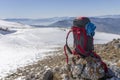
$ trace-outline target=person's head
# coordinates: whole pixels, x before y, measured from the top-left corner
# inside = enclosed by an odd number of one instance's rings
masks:
[[[90,19],[87,17],[78,17],[74,19],[73,22],[73,26],[82,27],[84,27],[86,24],[90,22]]]

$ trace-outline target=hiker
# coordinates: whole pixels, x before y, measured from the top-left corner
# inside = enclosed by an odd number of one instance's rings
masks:
[[[67,35],[66,39],[66,43],[64,47],[65,54],[66,56],[66,60],[67,58],[66,62],[69,63],[68,60],[69,62],[67,52],[68,50],[69,53],[73,55],[77,55],[79,58],[83,58],[84,59],[90,56],[94,58],[97,58],[95,59],[100,61],[102,66],[103,66],[104,70],[105,74],[106,72],[105,76],[108,72],[108,69],[106,64],[101,60],[100,56],[95,53],[94,50],[94,48],[93,39],[94,41],[93,36],[95,35],[95,31],[96,27],[93,23],[91,23],[90,19],[87,17],[77,17],[79,18],[75,18],[73,21],[73,25]],[[68,39],[69,35],[72,31],[73,35],[74,40],[73,38],[74,42],[73,49],[72,51],[68,45]],[[66,50],[67,48],[67,51]]]

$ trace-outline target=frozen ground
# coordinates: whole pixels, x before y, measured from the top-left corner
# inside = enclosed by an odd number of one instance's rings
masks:
[[[54,48],[58,47],[59,46],[63,46],[65,42],[65,37],[68,30],[61,29],[57,28],[33,28],[30,26],[17,23],[5,22],[0,20],[0,27],[7,27],[11,29],[9,30],[15,30],[15,32],[14,33],[4,34],[6,35],[1,34],[1,30],[0,33],[0,77],[6,76],[5,75],[9,72],[11,72],[18,67],[25,66],[23,65],[29,64],[35,61],[39,60],[43,58],[47,55],[51,55],[52,54],[47,54],[47,52],[55,50]],[[112,40],[112,39],[116,38],[120,38],[120,36],[118,35],[105,33],[97,32],[95,38],[95,43],[105,43]],[[72,39],[71,38],[69,39],[70,43],[72,43]]]

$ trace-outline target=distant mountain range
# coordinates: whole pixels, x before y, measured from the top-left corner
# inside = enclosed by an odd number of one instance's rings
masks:
[[[28,18],[20,19],[15,19],[17,18],[9,19],[3,19],[5,20],[14,22],[18,22],[24,24],[33,25],[37,27],[43,27],[41,26],[47,27],[45,26],[50,27],[71,27],[72,25],[72,21],[76,18],[74,17],[54,17],[52,18],[35,19],[26,19]],[[90,17],[90,19],[97,27],[96,31],[97,30],[98,31],[105,32],[109,33],[120,34],[120,15],[106,15],[104,16]]]
[[[45,25],[43,26],[50,25],[52,23],[54,23],[58,21],[62,20],[66,19],[64,20],[68,19],[68,20],[72,17],[54,17],[52,18],[48,18],[36,19],[22,18],[11,18],[5,19],[3,20],[9,21],[16,22],[24,24],[33,25]]]
[[[93,23],[97,26],[96,30],[98,31],[110,33],[120,34],[120,18],[90,18]]]
[[[105,15],[101,16],[97,16],[95,17],[102,18],[120,18],[120,15]]]
[[[96,30],[98,31],[110,33],[120,34],[120,18],[95,18],[91,17],[90,19],[92,23],[93,23],[97,26]],[[69,20],[65,20],[59,21],[50,25],[51,26],[65,27],[69,27],[73,25],[72,24],[73,19]]]

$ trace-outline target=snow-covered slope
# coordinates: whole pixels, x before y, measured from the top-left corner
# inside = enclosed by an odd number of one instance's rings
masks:
[[[0,20],[0,28],[28,28],[32,26],[27,25],[14,22],[4,21],[5,20]]]
[[[16,28],[17,32],[10,34],[4,35],[0,35],[0,76],[3,76],[7,72],[11,70],[16,69],[16,68],[32,62],[38,60],[36,59],[40,59],[47,55],[50,55],[48,54],[44,54],[47,52],[52,50],[49,48],[52,48],[58,44],[58,45],[64,42],[61,38],[64,38],[64,36],[58,34],[61,33],[62,33],[62,31],[57,29],[51,28],[39,28],[41,29],[36,28],[34,29],[17,29]],[[57,36],[59,35],[59,37]]]
[[[54,50],[51,48],[54,48],[58,46],[63,46],[65,43],[65,38],[68,31],[68,30],[65,31],[64,29],[54,28],[30,28],[28,29],[14,29],[18,31],[17,32],[10,34],[4,35],[0,35],[0,77],[3,76],[8,72],[19,67],[37,60],[40,59],[44,58],[44,56],[48,55],[52,55],[50,54],[46,54],[46,52]],[[120,38],[120,36],[118,35],[103,33],[97,32],[95,38],[95,43],[105,43],[113,39],[114,38]],[[13,24],[8,22],[4,23],[4,21],[0,21],[2,24],[0,24],[1,25],[3,25],[3,23],[8,26],[11,27],[10,25],[14,25],[14,27],[19,26],[17,27],[21,27],[19,28],[23,27],[18,24]],[[70,43],[73,43],[72,38],[69,39]]]
[[[120,38],[120,35],[113,34],[109,33],[100,32],[96,32],[94,39],[95,39],[95,44],[103,44],[113,40],[114,39]]]

